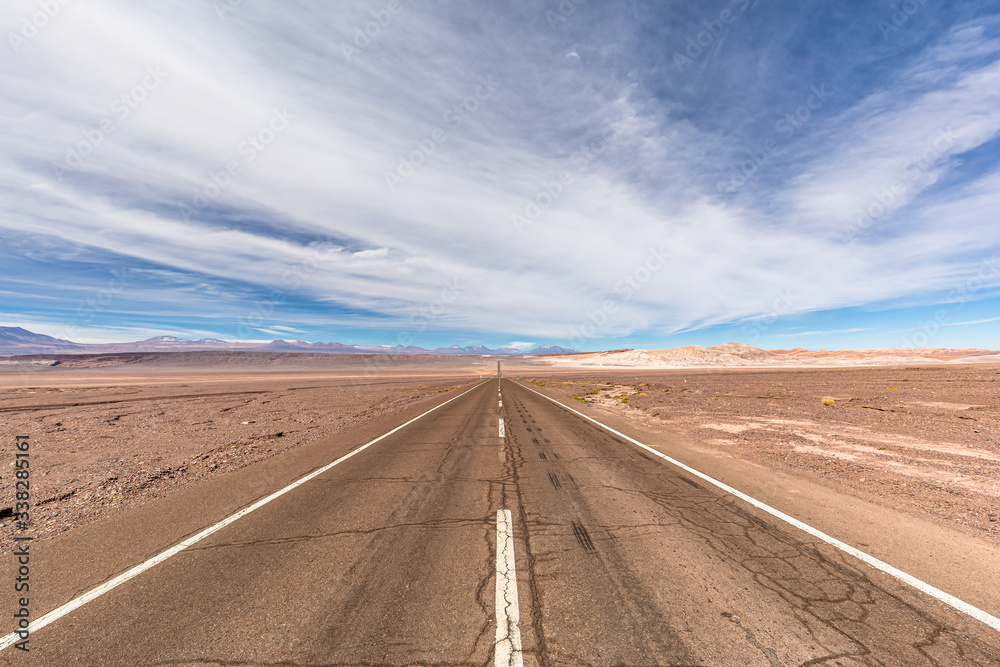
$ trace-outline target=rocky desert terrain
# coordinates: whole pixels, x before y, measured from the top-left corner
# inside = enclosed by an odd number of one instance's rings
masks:
[[[935,365],[834,369],[733,369],[654,371],[647,370],[590,372],[524,376],[535,386],[555,389],[569,401],[600,406],[647,425],[688,438],[720,455],[765,464],[768,468],[791,472],[860,497],[919,515],[926,515],[1000,542],[1000,365],[985,364]]]
[[[479,374],[423,369],[416,378],[414,371],[384,363],[366,375],[355,357],[349,369],[313,370],[270,359],[248,364],[197,366],[177,365],[177,360],[160,358],[123,364],[112,356],[68,359],[64,365],[0,370],[0,428],[7,460],[0,469],[0,527],[12,523],[14,436],[30,435],[34,534],[43,539],[163,495],[176,489],[279,454],[301,445],[398,412],[414,403],[452,392],[478,379]],[[0,549],[10,550],[13,530],[1,530]]]
[[[774,352],[730,344],[726,346],[503,359],[504,372],[561,394],[567,401],[598,406],[671,435],[681,436],[718,455],[760,463],[889,506],[936,519],[993,540],[1000,539],[1000,364],[990,364],[987,351],[924,351],[908,366],[890,351],[859,351],[824,354],[795,350]],[[74,355],[5,359],[0,368],[0,434],[9,455],[16,435],[29,434],[33,443],[34,527],[41,538],[49,537],[175,490],[402,410],[496,373],[496,357],[469,357],[189,352],[185,353]],[[0,471],[0,527],[12,521],[13,486],[8,462]],[[10,549],[10,531],[1,531],[0,548]]]

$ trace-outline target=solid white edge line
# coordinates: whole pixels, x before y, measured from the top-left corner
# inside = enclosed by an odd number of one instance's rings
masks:
[[[135,566],[105,583],[45,614],[29,624],[27,631],[33,633],[132,579],[162,562],[292,490],[318,476],[434,411],[474,390],[484,383],[480,383],[468,390],[436,406],[328,464],[296,480],[285,487],[259,500],[140,564]],[[18,641],[21,637],[14,631],[0,639],[0,650],[4,650]]]
[[[779,519],[889,575],[981,622],[995,630],[1000,632],[1000,619],[970,604],[837,539],[822,532],[744,493],[642,443],[548,396],[520,384],[524,388],[545,398],[614,434],[638,446],[695,476]]]
[[[519,604],[517,590],[514,547],[511,512],[506,509],[499,509],[497,513],[497,551],[495,597],[496,632],[495,639],[495,667],[523,667],[521,639],[519,629]]]

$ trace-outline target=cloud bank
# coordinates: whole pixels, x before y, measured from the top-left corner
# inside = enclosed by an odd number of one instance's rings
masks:
[[[62,4],[42,22],[38,2],[8,1],[0,11],[8,43],[1,67],[0,195],[5,318],[62,324],[99,337],[129,331],[253,338],[307,336],[365,343],[435,344],[434,335],[466,340],[535,340],[587,348],[618,338],[652,337],[755,318],[776,308],[785,316],[905,300],[930,303],[974,274],[1000,243],[995,213],[1000,203],[1000,40],[997,20],[974,3],[922,8],[896,27],[890,3],[827,4],[821,11],[770,7],[741,0],[700,8],[658,3],[543,3],[289,2],[94,2]],[[978,296],[996,294],[995,274]]]

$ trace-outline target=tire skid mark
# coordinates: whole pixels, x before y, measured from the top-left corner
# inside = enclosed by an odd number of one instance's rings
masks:
[[[573,532],[577,541],[584,550],[586,552],[591,554],[596,553],[596,548],[586,527],[581,523],[577,521],[571,522]]]
[[[561,482],[557,473],[548,472],[548,477],[553,487],[557,490],[561,490],[562,486]]]

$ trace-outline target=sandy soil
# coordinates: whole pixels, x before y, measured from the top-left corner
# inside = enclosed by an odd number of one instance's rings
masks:
[[[584,372],[546,376],[526,376],[536,385],[559,389],[567,398],[602,405],[645,424],[660,427],[665,432],[679,432],[720,454],[764,464],[770,468],[792,472],[839,490],[888,506],[962,527],[966,531],[1000,542],[1000,365],[977,365],[847,369]]]
[[[405,369],[381,368],[380,378],[334,371],[272,370],[239,367],[234,370],[103,366],[94,368],[52,369],[28,373],[0,373],[0,433],[11,462],[15,434],[31,436],[33,528],[38,538],[46,538],[160,496],[178,488],[275,455],[295,447],[395,413],[416,402],[469,385],[478,375],[447,370],[437,376],[424,370],[418,379]],[[13,490],[12,463],[5,463],[0,470],[0,550],[11,550]]]
[[[378,359],[375,364],[355,356],[227,355],[78,356],[55,367],[21,366],[0,368],[0,437],[11,462],[14,435],[27,434],[33,439],[34,528],[43,539],[170,492],[178,488],[275,455],[297,446],[397,412],[414,403],[462,387],[495,370],[496,358]],[[681,433],[718,455],[760,463],[884,505],[957,526],[970,533],[1000,541],[1000,365],[982,364],[858,368],[657,370],[555,369],[540,360],[503,360],[506,376],[522,375],[577,400],[600,404],[665,433]],[[9,526],[14,487],[8,462],[0,468],[0,528]],[[9,549],[11,530],[0,530],[0,549]]]

